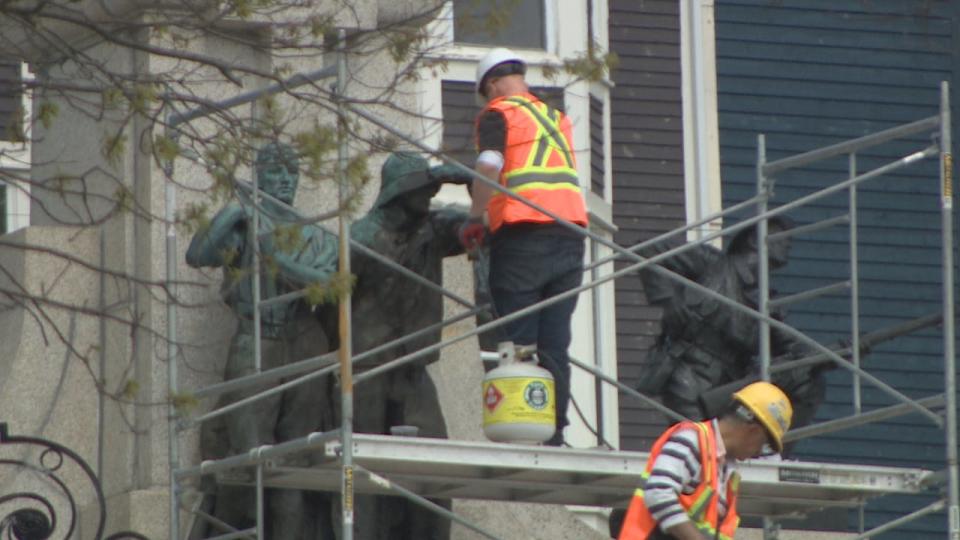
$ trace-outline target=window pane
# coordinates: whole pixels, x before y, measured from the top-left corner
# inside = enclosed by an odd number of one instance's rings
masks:
[[[7,232],[7,185],[0,183],[0,234],[5,234]]]
[[[12,140],[16,139],[18,134],[11,131],[21,129],[18,116],[21,112],[21,101],[20,66],[19,62],[13,62],[6,60],[0,59],[0,141]]]
[[[471,82],[443,80],[442,85],[442,111],[444,124],[442,150],[468,166],[473,166],[477,156],[475,146],[474,121],[481,109],[474,98],[474,84]],[[531,91],[549,105],[563,111],[565,104],[564,87],[531,87]]]
[[[544,0],[454,0],[454,40],[459,43],[501,46],[511,46],[521,48],[545,48],[544,29]]]
[[[591,191],[603,198],[604,190],[604,178],[605,164],[604,160],[603,119],[603,102],[591,94],[590,99],[590,144],[591,156],[590,160],[591,166]]]

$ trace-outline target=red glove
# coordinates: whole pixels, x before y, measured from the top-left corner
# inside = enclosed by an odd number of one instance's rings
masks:
[[[460,227],[459,234],[459,240],[464,249],[470,252],[482,246],[484,242],[487,232],[481,218],[471,218]]]

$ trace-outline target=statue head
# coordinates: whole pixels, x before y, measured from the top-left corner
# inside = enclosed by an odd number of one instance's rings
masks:
[[[299,177],[299,157],[295,149],[290,145],[274,141],[262,146],[257,152],[255,167],[259,189],[287,204],[292,204],[296,193]]]
[[[735,234],[727,245],[726,252],[731,255],[747,254],[751,253],[755,254],[758,250],[756,235],[756,227],[748,227]],[[771,270],[786,266],[790,248],[790,239],[785,237],[768,243],[768,257]],[[794,228],[794,221],[786,216],[775,216],[768,219],[768,236]]]
[[[380,193],[374,206],[380,208],[389,205],[401,205],[409,212],[421,214],[426,214],[429,210],[430,201],[439,189],[441,183],[429,173],[430,168],[426,159],[417,154],[409,152],[393,152],[383,164],[381,171],[381,182]]]

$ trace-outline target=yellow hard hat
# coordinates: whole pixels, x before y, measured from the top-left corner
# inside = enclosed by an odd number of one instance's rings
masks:
[[[757,421],[764,426],[775,449],[779,452],[783,452],[783,435],[790,427],[793,411],[789,398],[780,388],[768,382],[761,381],[750,384],[733,394],[733,398],[749,410]]]

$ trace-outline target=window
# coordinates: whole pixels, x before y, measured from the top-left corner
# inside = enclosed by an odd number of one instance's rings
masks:
[[[474,120],[481,108],[476,102],[474,96],[474,83],[470,82],[452,81],[446,80],[442,82],[441,91],[442,112],[444,120],[444,133],[441,149],[463,163],[472,166],[476,160],[474,133]],[[564,89],[559,87],[531,87],[531,91],[542,99],[547,104],[562,111],[564,107]]]
[[[545,9],[544,0],[453,0],[454,20],[454,41],[458,43],[539,49],[546,49],[545,20]]]
[[[590,181],[591,191],[603,199],[604,193],[604,175],[605,169],[603,124],[604,120],[603,115],[603,101],[599,99],[591,94],[589,99],[590,103],[590,166],[591,174]]]
[[[25,64],[7,59],[0,58],[0,235],[29,225],[29,184],[25,180],[29,175],[29,161],[30,157],[28,116],[31,106],[30,92],[24,92],[23,85],[31,76]]]
[[[22,124],[21,120],[22,110],[21,73],[20,63],[0,60],[0,141],[9,141],[18,139],[22,130]]]

